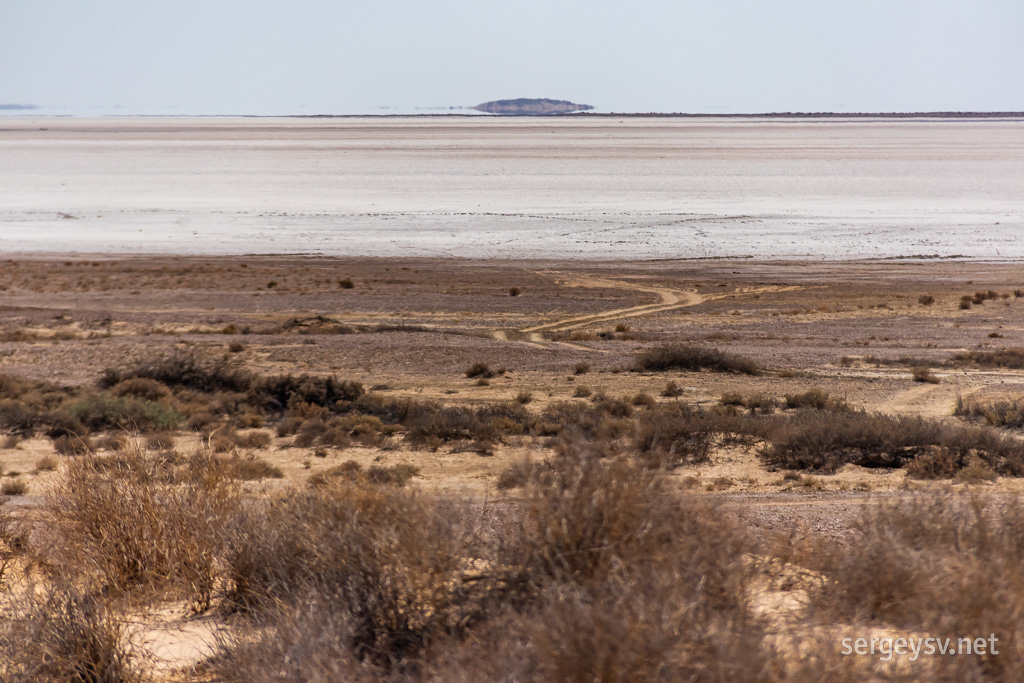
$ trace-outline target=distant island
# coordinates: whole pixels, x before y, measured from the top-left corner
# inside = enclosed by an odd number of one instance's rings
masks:
[[[519,98],[513,99],[492,101],[477,105],[474,109],[482,112],[511,115],[533,115],[558,114],[593,110],[593,106],[585,104],[579,104],[564,100]]]

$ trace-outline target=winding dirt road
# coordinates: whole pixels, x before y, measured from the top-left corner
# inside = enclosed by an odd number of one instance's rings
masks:
[[[539,333],[569,331],[591,324],[616,319],[637,317],[682,307],[697,305],[707,299],[694,291],[645,285],[623,280],[550,271],[544,274],[553,275],[561,285],[573,287],[603,288],[640,291],[654,294],[659,297],[657,302],[642,305],[610,310],[600,313],[568,318],[532,327],[521,329],[520,332],[536,336],[535,341],[542,339]]]

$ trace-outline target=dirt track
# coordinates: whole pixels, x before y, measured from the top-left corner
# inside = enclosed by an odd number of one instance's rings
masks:
[[[675,381],[685,401],[713,407],[723,393],[783,395],[819,387],[868,410],[949,419],[958,396],[1020,395],[1024,390],[1024,372],[941,366],[953,354],[964,349],[1024,346],[1024,303],[1013,296],[961,311],[960,296],[983,288],[1007,292],[1024,286],[1022,271],[1012,265],[951,263],[765,264],[746,262],[611,263],[567,267],[564,263],[292,258],[140,258],[47,260],[39,257],[0,264],[0,328],[8,341],[0,343],[0,372],[73,384],[93,382],[103,368],[189,344],[216,354],[237,341],[245,348],[234,359],[260,372],[330,373],[389,388],[393,394],[473,404],[531,394],[533,408],[575,397],[578,387],[615,396],[646,393],[660,401],[666,382]],[[709,345],[759,361],[771,371],[760,378],[699,373],[626,373],[638,348],[677,340]],[[484,494],[493,487],[493,472],[532,449],[527,443],[501,449],[489,460],[471,453],[389,454],[385,458],[413,458],[423,466],[425,486]],[[679,473],[705,484],[728,478],[726,492],[765,492],[793,488],[760,466],[754,454],[724,453],[713,465]],[[823,490],[897,490],[904,485],[901,473],[854,471],[820,479]],[[318,315],[352,328],[353,334],[305,334],[280,328],[287,320]],[[914,383],[908,367],[873,363],[871,357],[893,360],[902,356],[931,359],[940,385]],[[26,472],[50,446],[40,439],[2,456],[5,462]],[[484,386],[466,378],[463,370],[478,360],[510,371]],[[294,476],[303,477],[301,448],[272,452]],[[346,457],[372,460],[378,454],[356,450]],[[926,292],[937,299],[930,307],[916,302]],[[337,287],[342,276],[354,280],[350,291]],[[591,368],[585,375],[573,374],[580,363]],[[820,491],[807,487],[800,494],[815,497]],[[232,325],[248,335],[223,333]],[[630,332],[615,336],[621,322]],[[509,296],[512,284],[522,292]]]

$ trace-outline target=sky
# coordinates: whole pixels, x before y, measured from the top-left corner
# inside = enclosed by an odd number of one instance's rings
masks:
[[[115,0],[0,0],[0,104],[32,104],[45,114],[341,114],[411,112],[421,108],[472,106],[490,99],[548,97],[590,104],[605,112],[740,113],[810,111],[1024,111],[1024,0],[1009,0],[577,0]]]

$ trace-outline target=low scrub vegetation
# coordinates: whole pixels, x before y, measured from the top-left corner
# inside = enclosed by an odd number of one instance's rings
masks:
[[[974,420],[980,420],[992,426],[1019,429],[1024,429],[1024,399],[998,399],[983,401],[959,397],[955,411],[955,415]]]
[[[116,452],[67,458],[41,498],[45,530],[28,549],[46,582],[0,624],[0,675],[6,680],[76,680],[77,672],[98,672],[99,680],[143,680],[146,660],[133,649],[124,609],[169,598],[185,600],[194,611],[233,615],[205,669],[216,680],[739,680],[818,679],[820,672],[776,647],[779,624],[760,619],[756,600],[764,569],[797,562],[825,577],[803,592],[816,620],[935,633],[994,632],[1007,641],[1007,659],[964,662],[991,672],[1019,671],[1021,663],[1013,644],[1024,599],[1017,577],[1024,519],[1013,500],[990,507],[961,497],[896,506],[872,506],[855,526],[857,554],[847,543],[750,533],[728,509],[669,485],[667,469],[707,462],[718,439],[740,435],[758,440],[767,464],[787,470],[792,485],[814,490],[821,482],[799,470],[829,472],[845,463],[910,467],[916,476],[945,476],[971,482],[1020,471],[1021,446],[991,429],[861,413],[821,391],[787,396],[773,413],[735,411],[736,405],[701,409],[675,401],[651,404],[599,394],[591,400],[555,402],[534,413],[513,401],[474,408],[410,402],[365,394],[343,409],[291,401],[292,416],[306,421],[345,418],[349,436],[361,425],[421,424],[423,438],[492,430],[497,434],[554,432],[549,458],[518,461],[501,473],[499,488],[518,491],[516,504],[478,504],[419,491],[415,464],[343,463],[271,490],[240,485],[239,468],[265,468],[260,460],[199,450],[146,449],[144,438],[126,439]],[[939,599],[943,586],[969,590],[971,581],[989,586],[993,595]],[[845,670],[832,642],[819,652],[834,672]],[[735,483],[723,477],[706,485],[725,490]]]
[[[977,350],[956,354],[953,358],[954,362],[969,363],[984,367],[995,367],[1011,369],[1024,369],[1024,348],[1007,348],[993,351]]]
[[[829,579],[828,589],[813,593],[813,609],[838,621],[880,625],[910,633],[926,633],[933,637],[957,639],[968,633],[998,636],[998,655],[947,658],[938,670],[945,680],[1016,680],[1024,669],[1024,649],[1020,645],[1021,630],[1020,611],[1024,609],[1024,587],[1021,583],[1019,568],[1024,556],[1024,510],[1018,500],[985,500],[971,495],[914,495],[898,502],[867,506],[852,527],[858,552],[846,552],[835,546],[824,546],[799,558],[807,566],[823,572]]]
[[[0,679],[17,683],[72,681],[114,683],[141,683],[149,679],[144,670],[142,659],[131,645],[126,620],[98,591],[85,589],[65,582],[54,586],[39,586],[5,610],[5,618],[0,629]]]
[[[754,375],[761,375],[761,368],[752,360],[723,352],[717,349],[677,344],[652,348],[641,351],[635,360],[635,369],[639,371],[660,371],[673,370],[696,371],[706,370],[714,372]]]
[[[969,465],[972,457],[977,457],[995,472],[1010,476],[1021,476],[1024,472],[1024,443],[987,428],[949,425],[916,417],[885,416],[858,411],[803,411],[786,420],[773,423],[767,431],[768,444],[762,449],[761,456],[765,463],[775,468],[833,472],[846,463],[867,467],[902,467],[927,452],[933,457],[937,450],[948,463],[949,476]]]

